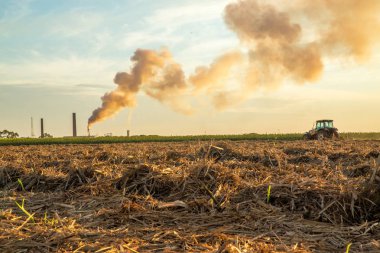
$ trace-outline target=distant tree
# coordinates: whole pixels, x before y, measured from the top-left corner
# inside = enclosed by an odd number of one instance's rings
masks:
[[[19,136],[19,134],[18,133],[6,130],[2,130],[4,131],[0,131],[0,138],[18,138]]]
[[[53,138],[53,136],[51,134],[48,134],[48,133],[44,133],[44,136],[42,138]],[[41,138],[41,137],[40,137]]]
[[[11,138],[18,138],[19,136],[19,134],[15,132],[12,132],[11,135],[10,139]]]

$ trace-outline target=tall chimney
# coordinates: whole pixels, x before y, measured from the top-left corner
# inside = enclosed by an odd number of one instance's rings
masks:
[[[76,118],[76,113],[73,113],[72,116],[73,131],[73,137],[77,137],[77,133]]]
[[[42,117],[41,120],[41,138],[44,138],[44,121]]]
[[[127,130],[127,137],[130,137],[130,130]]]
[[[31,117],[31,136],[33,139],[34,135],[34,130],[33,117]]]

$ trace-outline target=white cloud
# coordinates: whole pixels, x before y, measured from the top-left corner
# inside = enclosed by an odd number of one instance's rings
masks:
[[[191,23],[198,23],[202,21],[206,21],[218,19],[222,18],[223,11],[225,6],[228,1],[224,0],[217,1],[193,1],[188,4],[172,6],[173,7],[167,7],[156,10],[152,15],[144,19],[147,25],[156,27],[159,26],[163,28],[166,27],[172,28],[180,26]]]
[[[3,7],[3,16],[0,20],[0,23],[18,20],[30,13],[30,4],[33,0],[18,0],[16,1],[11,1],[8,7]]]
[[[0,74],[1,78],[0,85],[17,85],[29,83],[51,86],[72,86],[81,83],[112,83],[113,76],[117,69],[118,65],[115,66],[115,62],[108,60],[96,58],[81,58],[77,56],[70,56],[63,58],[36,58],[21,62],[4,64],[5,63],[0,64]]]
[[[105,19],[105,13],[98,13],[94,11],[87,11],[80,9],[74,9],[62,14],[58,13],[50,13],[40,18],[43,23],[43,20],[48,22],[48,29],[50,34],[54,36],[67,37],[71,37],[78,36],[83,37],[83,33],[91,32],[92,31],[96,31]]]
[[[3,14],[0,20],[0,37],[9,37],[14,31],[14,29],[9,29],[13,27],[15,23],[19,23],[25,16],[27,16],[30,11],[29,5],[32,0],[21,0],[19,1],[12,1],[9,6],[5,7],[3,7]]]
[[[148,46],[151,44],[156,44],[158,47],[172,43],[178,42],[182,40],[180,36],[168,34],[163,34],[158,32],[143,30],[145,31],[132,31],[125,34],[119,44],[119,49],[127,49],[134,50],[134,49]]]

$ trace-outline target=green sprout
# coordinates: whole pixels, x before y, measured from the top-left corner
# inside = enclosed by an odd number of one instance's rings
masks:
[[[43,220],[44,224],[54,226],[57,224],[58,224],[58,220],[53,218],[51,219],[48,218],[47,211],[45,211]]]
[[[267,203],[269,203],[271,194],[271,185],[269,185],[267,191]]]
[[[29,213],[25,208],[24,205],[25,200],[23,197],[21,205],[16,201],[15,202],[16,204],[20,209],[21,210],[28,216],[28,220],[32,220],[33,222],[34,223],[35,223],[34,216],[33,218],[34,214],[33,215]]]
[[[350,251],[350,250],[352,243],[350,243],[347,245],[346,252],[347,253],[351,252]]]
[[[24,192],[25,190],[22,180],[19,178],[17,181],[18,183],[21,187]]]

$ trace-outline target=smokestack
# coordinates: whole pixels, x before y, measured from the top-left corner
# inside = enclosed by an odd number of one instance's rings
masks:
[[[127,130],[127,137],[130,137],[130,130]]]
[[[73,113],[72,116],[73,131],[73,137],[77,137],[77,133],[76,118],[76,113]]]
[[[31,136],[33,139],[34,135],[34,128],[33,121],[33,117],[31,117]]]
[[[44,121],[42,117],[41,120],[41,138],[44,138]]]

